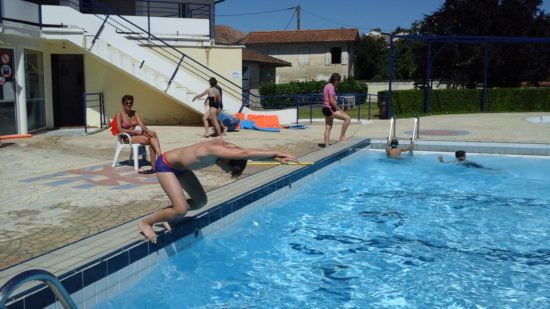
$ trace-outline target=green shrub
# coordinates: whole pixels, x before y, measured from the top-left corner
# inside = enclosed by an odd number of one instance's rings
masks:
[[[550,111],[550,89],[528,88],[502,88],[498,89],[489,89],[487,95],[487,111],[492,112],[515,112],[546,111]],[[437,114],[448,113],[466,113],[481,112],[482,98],[482,90],[478,89],[446,89],[442,90],[434,90],[430,91],[430,100],[429,113]],[[423,114],[424,94],[424,90],[399,90],[392,93],[393,112],[397,115],[412,115]],[[378,93],[379,101],[386,100],[387,95],[387,91],[382,91]]]

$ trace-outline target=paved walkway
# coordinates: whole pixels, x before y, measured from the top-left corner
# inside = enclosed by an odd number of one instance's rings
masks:
[[[168,201],[153,175],[143,175],[135,173],[129,164],[111,168],[115,140],[109,131],[83,137],[75,130],[60,130],[36,135],[30,139],[3,141],[0,153],[0,271],[29,259],[74,242],[115,226],[135,219],[168,205]],[[550,113],[524,113],[520,114],[477,114],[422,117],[420,136],[421,140],[535,143],[550,144],[550,123],[546,120]],[[303,130],[292,130],[284,129],[279,133],[244,130],[228,134],[226,140],[243,147],[280,149],[300,156],[320,149],[324,127],[322,123],[315,122]],[[167,150],[201,141],[202,127],[160,127],[154,127],[160,137],[163,150]],[[355,120],[348,133],[356,137],[381,139],[387,136],[389,120],[373,120],[359,124]],[[213,167],[197,172],[207,191],[233,182],[228,175]],[[411,135],[413,119],[400,119],[397,123],[397,136],[404,139]],[[250,166],[245,172],[245,177],[268,167],[262,166]],[[337,138],[341,125],[337,123],[332,136]],[[526,120],[533,117],[534,122]]]

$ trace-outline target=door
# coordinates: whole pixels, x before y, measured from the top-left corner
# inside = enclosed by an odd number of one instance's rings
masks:
[[[30,132],[41,129],[46,127],[45,97],[44,84],[44,71],[43,56],[42,52],[25,49],[24,53],[25,65],[26,106],[27,114],[27,130]]]
[[[52,54],[52,88],[54,119],[54,127],[81,126],[85,126],[84,117],[85,109],[84,111],[82,96],[84,92],[84,66],[83,55]]]
[[[14,76],[15,72],[14,65],[14,51],[11,49],[5,49],[1,48],[0,51],[0,135],[17,134],[16,98],[15,93],[15,80]]]

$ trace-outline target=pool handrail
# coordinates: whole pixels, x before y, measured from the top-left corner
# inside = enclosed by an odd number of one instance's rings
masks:
[[[414,120],[413,131],[412,138],[412,142],[415,142],[416,138],[420,137],[419,136],[419,117],[415,117]]]
[[[18,274],[13,277],[0,288],[0,308],[6,308],[5,305],[12,292],[22,285],[29,282],[37,280],[42,282],[48,286],[56,297],[58,299],[65,309],[76,309],[78,308],[76,304],[72,299],[67,291],[56,276],[49,272],[41,269],[31,269]]]
[[[388,141],[389,141],[393,138],[395,138],[396,124],[395,118],[393,117],[391,117],[390,121],[390,125],[388,137]]]

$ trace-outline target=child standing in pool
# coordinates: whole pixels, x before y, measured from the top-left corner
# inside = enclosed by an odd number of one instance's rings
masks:
[[[327,147],[330,145],[330,135],[332,128],[334,118],[339,119],[345,121],[343,123],[339,140],[341,141],[349,139],[346,136],[346,132],[351,121],[351,117],[343,111],[338,107],[336,97],[335,88],[341,80],[341,76],[337,73],[333,73],[330,78],[328,83],[325,86],[323,92],[323,103],[322,112],[325,116],[324,146]]]
[[[412,137],[409,146],[401,148],[398,147],[399,143],[397,139],[393,137],[393,139],[387,141],[386,150],[387,156],[390,158],[400,158],[401,153],[404,152],[409,151],[414,148],[414,143],[412,139]]]

